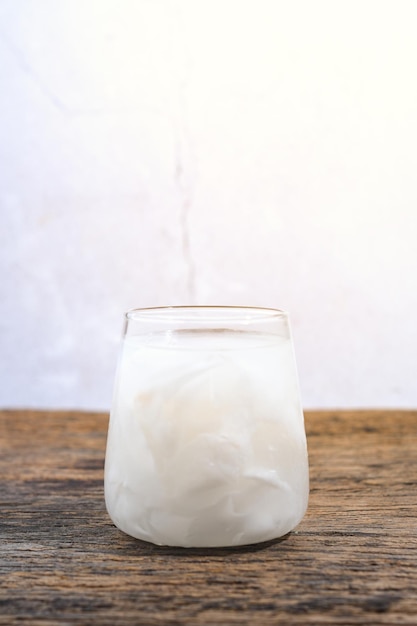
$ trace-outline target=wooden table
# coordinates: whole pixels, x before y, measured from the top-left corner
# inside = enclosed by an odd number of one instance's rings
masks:
[[[135,540],[115,529],[105,511],[102,487],[107,415],[67,412],[1,411],[0,416],[0,500],[1,504],[0,573],[0,624],[50,624],[157,625],[205,624],[218,625],[322,624],[371,625],[417,624],[417,411],[306,412],[311,474],[310,510],[297,530],[283,539],[263,545],[231,549],[187,549],[161,548]]]

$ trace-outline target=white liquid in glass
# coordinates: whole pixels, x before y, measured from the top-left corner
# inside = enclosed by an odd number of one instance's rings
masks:
[[[109,428],[105,469],[105,493],[107,509],[113,521],[120,529],[134,537],[162,545],[213,547],[249,544],[269,540],[286,534],[300,522],[306,510],[308,498],[308,465],[306,441],[291,340],[273,334],[222,330],[179,330],[126,337],[123,343]]]

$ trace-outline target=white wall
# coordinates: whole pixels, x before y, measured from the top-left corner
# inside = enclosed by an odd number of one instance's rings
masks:
[[[134,306],[191,303],[253,304],[283,308],[291,312],[304,403],[305,407],[417,406],[417,176],[417,3],[412,0],[309,1],[259,0],[0,0],[0,204],[1,324],[0,406],[109,408],[123,311]]]

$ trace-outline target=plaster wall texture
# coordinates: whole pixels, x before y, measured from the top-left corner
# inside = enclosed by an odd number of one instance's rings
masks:
[[[417,403],[417,236],[417,82],[415,78],[417,4],[410,0],[315,1],[221,0],[0,0],[0,297],[0,406],[109,408],[124,311],[128,308],[169,304],[244,304],[275,307],[290,311],[304,407],[415,407]]]

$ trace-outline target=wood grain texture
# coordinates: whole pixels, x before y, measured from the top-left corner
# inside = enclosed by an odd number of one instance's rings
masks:
[[[107,415],[70,412],[1,411],[0,416],[0,623],[42,625],[53,624],[152,625],[234,625],[311,624],[378,625],[417,624],[417,411],[391,411],[311,412],[305,414],[310,456],[311,489],[309,512],[297,530],[279,541],[244,548],[199,550],[157,547],[128,537],[115,528],[106,514],[103,497],[103,466],[107,425]]]

